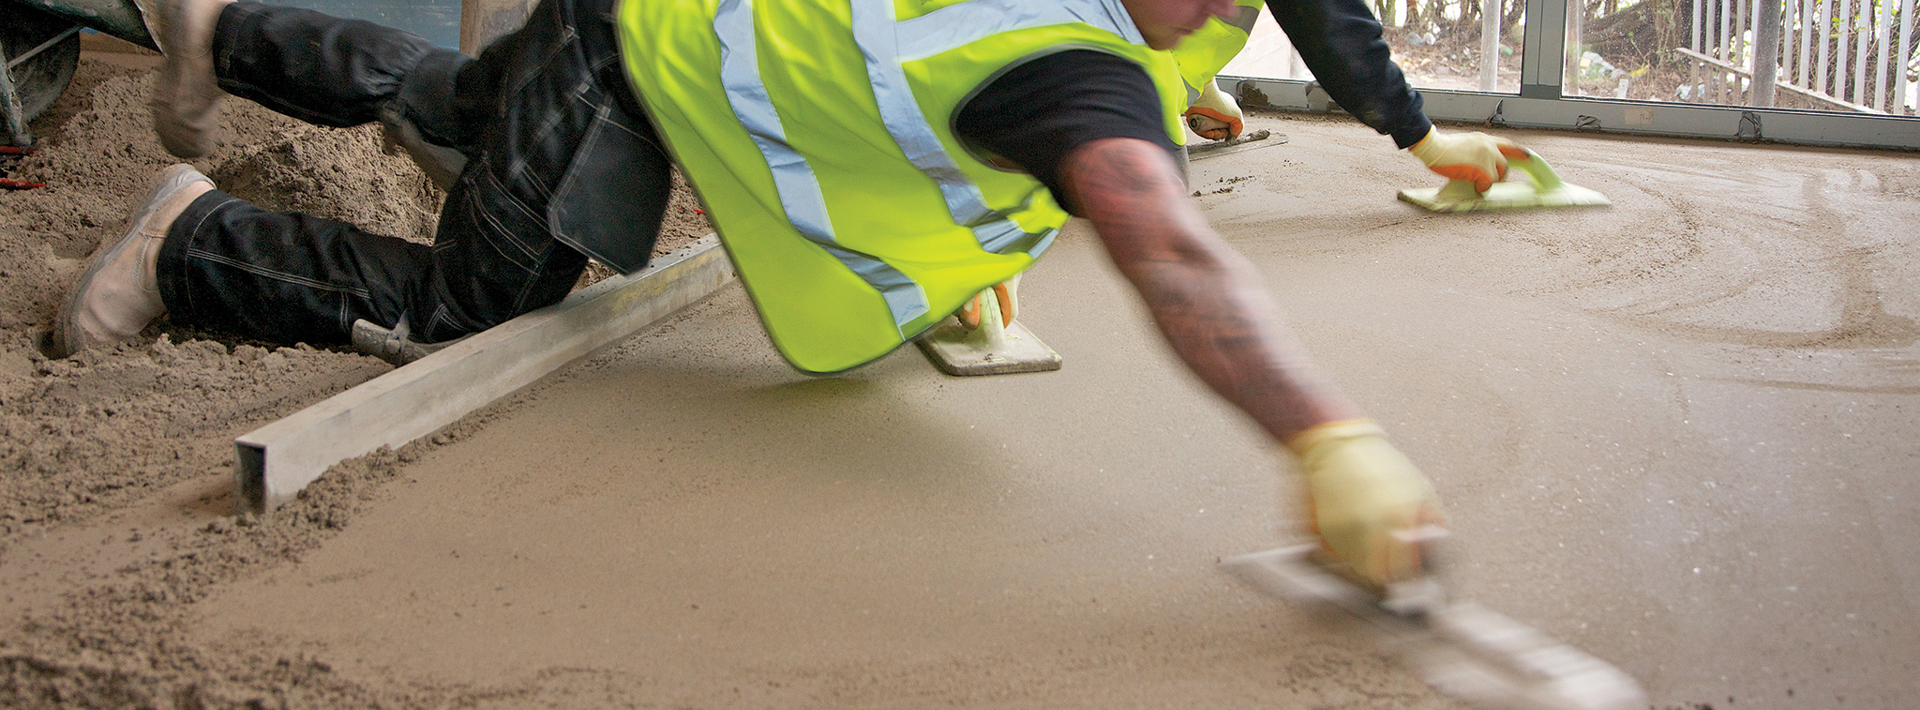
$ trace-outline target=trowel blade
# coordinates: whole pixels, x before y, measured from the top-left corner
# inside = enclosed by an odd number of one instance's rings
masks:
[[[915,341],[935,367],[950,376],[979,376],[1053,371],[1061,368],[1062,358],[1017,320],[996,333],[983,332],[996,330],[990,326],[969,330],[950,317]],[[998,318],[997,311],[989,318]]]
[[[1563,184],[1551,190],[1541,191],[1526,183],[1504,182],[1495,184],[1484,194],[1475,194],[1469,189],[1464,195],[1451,192],[1446,188],[1412,188],[1401,190],[1398,194],[1400,200],[1434,212],[1457,213],[1484,211],[1609,205],[1610,201],[1599,192],[1575,185]]]
[[[1439,188],[1406,189],[1399,192],[1399,199],[1435,212],[1452,213],[1479,211],[1611,205],[1610,201],[1598,191],[1563,182],[1543,157],[1530,151],[1525,158],[1512,158],[1509,163],[1520,170],[1513,171],[1526,179],[1493,183],[1484,193],[1479,192],[1472,181],[1456,179]]]
[[[1481,707],[1508,710],[1643,710],[1649,703],[1636,680],[1607,663],[1481,605],[1440,600],[1411,613],[1395,613],[1374,596],[1315,564],[1308,556],[1318,547],[1309,543],[1224,559],[1220,566],[1262,592],[1288,600],[1334,608],[1363,623],[1376,640],[1437,690]],[[1438,599],[1417,591],[1414,596]]]
[[[1261,129],[1233,139],[1187,146],[1187,151],[1190,162],[1218,156],[1284,144],[1290,139],[1284,134],[1275,134],[1268,130]]]

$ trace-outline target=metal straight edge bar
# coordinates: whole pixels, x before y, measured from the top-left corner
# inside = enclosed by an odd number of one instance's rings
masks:
[[[1218,157],[1287,143],[1290,139],[1286,135],[1273,133],[1269,130],[1261,129],[1230,140],[1186,146],[1189,162]]]
[[[1493,121],[1501,125],[1522,128],[1579,129],[1605,133],[1729,139],[1755,139],[1788,144],[1920,150],[1920,117],[1862,114],[1841,114],[1789,109],[1687,104],[1614,99],[1574,98],[1544,99],[1510,95],[1428,89],[1421,89],[1427,114],[1434,119],[1481,123]],[[1257,101],[1242,101],[1248,107],[1326,113],[1334,106],[1324,91],[1316,84],[1306,81],[1222,76],[1218,80],[1223,91],[1244,98],[1255,96]],[[1749,130],[1749,125],[1762,127],[1757,134]]]
[[[654,265],[634,275],[608,279],[574,293],[560,303],[519,316],[236,439],[235,514],[266,513],[291,498],[337,462],[371,452],[383,446],[398,447],[426,435],[581,358],[655,324],[734,280],[733,266],[714,235],[655,259]]]

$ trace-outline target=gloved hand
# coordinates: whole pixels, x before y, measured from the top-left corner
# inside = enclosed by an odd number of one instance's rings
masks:
[[[1016,274],[1013,278],[978,293],[963,303],[955,315],[966,328],[973,329],[980,327],[982,314],[985,309],[984,299],[991,297],[995,300],[1002,327],[1009,327],[1015,319],[1018,307],[1017,290],[1021,274]]]
[[[1298,458],[1308,481],[1313,531],[1320,539],[1325,552],[1348,564],[1359,580],[1383,589],[1387,583],[1407,581],[1427,574],[1418,545],[1395,537],[1395,531],[1410,532],[1422,526],[1443,524],[1436,494],[1430,480],[1385,439],[1384,430],[1369,419],[1328,422],[1306,430],[1285,442]]]
[[[1198,99],[1184,114],[1190,128],[1197,134],[1213,140],[1228,140],[1236,137],[1243,131],[1243,113],[1234,99],[1220,91],[1216,83],[1210,81],[1205,84]]]
[[[1434,172],[1452,179],[1473,182],[1477,191],[1485,193],[1495,181],[1505,179],[1509,158],[1525,158],[1528,154],[1527,150],[1513,141],[1477,132],[1454,134],[1442,133],[1436,128],[1408,150]]]

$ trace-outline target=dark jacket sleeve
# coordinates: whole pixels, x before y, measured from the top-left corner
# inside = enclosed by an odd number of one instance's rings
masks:
[[[1391,61],[1391,50],[1382,38],[1382,26],[1361,0],[1267,0],[1268,7],[1319,83],[1339,106],[1381,134],[1391,135],[1399,147],[1407,148],[1424,137],[1432,125],[1423,110],[1423,98],[1407,83],[1400,69]]]

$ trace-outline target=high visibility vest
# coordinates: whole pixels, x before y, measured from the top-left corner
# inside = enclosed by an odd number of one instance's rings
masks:
[[[1187,91],[1187,102],[1190,106],[1199,96],[1202,87],[1215,79],[1218,74],[1247,44],[1252,28],[1267,0],[1236,0],[1238,13],[1231,21],[1213,17],[1200,29],[1185,38],[1171,53],[1175,59]]]
[[[1181,135],[1182,83],[1169,55],[1149,49],[1119,0],[627,0],[618,9],[621,54],[632,84],[676,160],[702,198],[775,346],[794,367],[810,373],[838,372],[878,358],[940,321],[969,297],[1026,269],[1051,243],[1068,217],[1044,186],[1029,175],[995,167],[954,138],[955,114],[979,88],[1023,61],[1070,49],[1093,49],[1132,59],[1154,77],[1169,137]]]

